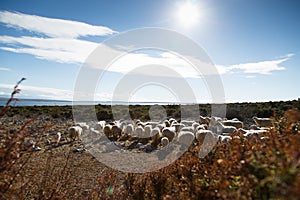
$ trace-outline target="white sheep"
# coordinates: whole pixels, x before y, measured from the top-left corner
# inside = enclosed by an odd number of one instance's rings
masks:
[[[155,127],[159,128],[160,131],[166,126],[162,124],[159,124]]]
[[[174,123],[173,122],[172,127],[175,127],[175,132],[178,133],[179,133],[182,128],[186,126],[185,125],[178,123]]]
[[[193,132],[194,134],[195,131],[193,127],[191,126],[186,126],[182,128],[181,127],[180,132],[187,132],[185,131],[189,132]]]
[[[151,122],[147,122],[146,125],[150,125],[152,127],[150,128],[155,128],[159,123],[160,122],[156,122],[150,121]]]
[[[255,122],[258,127],[272,127],[273,125],[273,120],[269,118],[263,118],[253,117],[254,122]]]
[[[192,120],[190,121],[188,120],[181,120],[181,122],[180,123],[185,125],[186,126],[192,126],[192,124],[196,121]]]
[[[153,141],[156,142],[160,139],[162,135],[160,129],[157,127],[156,127],[152,129],[151,132],[151,136]]]
[[[151,125],[147,125],[144,127],[145,133],[145,137],[150,137],[151,136],[152,126]]]
[[[194,133],[189,131],[181,131],[178,135],[177,139],[180,144],[185,146],[186,147],[187,147],[194,141],[195,137]]]
[[[81,135],[83,130],[82,129],[81,127],[77,126],[73,126],[68,129],[70,138],[74,141],[77,139],[79,139]]]
[[[193,127],[194,131],[195,132],[200,125],[198,122],[194,122],[191,127]]]
[[[177,123],[176,119],[172,118],[169,119],[170,124]]]
[[[198,130],[195,134],[195,137],[197,141],[203,141],[206,135],[209,134],[213,135],[213,132],[210,130],[203,130],[202,129]]]
[[[137,126],[139,127],[136,127],[134,132],[134,136],[141,138],[145,137],[145,131],[143,127],[141,126]]]
[[[116,125],[113,125],[111,128],[111,137],[113,137],[115,139],[119,138],[121,135],[122,131],[123,130]]]
[[[163,122],[165,127],[170,127],[171,125],[171,124],[168,120],[164,120],[164,122]]]
[[[233,120],[228,120],[221,122],[226,126],[233,126],[237,128],[238,129],[239,128],[243,128],[244,124],[243,126],[243,122],[240,121],[235,118],[234,119],[236,120],[231,119]]]
[[[110,137],[112,133],[111,132],[112,125],[108,124],[106,124],[103,129],[103,132],[108,139]]]
[[[173,139],[176,135],[175,131],[175,127],[166,127],[162,130],[161,134],[162,132],[162,137],[167,137],[169,140],[170,141],[174,140]]]
[[[161,145],[162,147],[166,147],[169,143],[169,139],[166,137],[162,137],[161,140]]]
[[[217,122],[221,122],[224,120],[222,118],[213,116],[212,118],[211,116],[210,124],[213,125],[217,124]]]
[[[222,142],[228,142],[233,138],[230,136],[218,135],[218,140]]]
[[[77,126],[78,126],[82,128],[83,132],[84,133],[89,130],[90,126],[89,128],[89,124],[88,126],[86,122],[79,122],[74,125]]]
[[[123,131],[124,134],[128,135],[132,135],[134,130],[134,128],[132,124],[127,124],[129,125],[124,126]]]
[[[106,124],[106,121],[102,120],[98,122],[97,123],[99,127],[101,131],[102,130],[103,130]]]
[[[208,117],[204,117],[200,115],[199,118],[200,125],[201,124],[207,124],[207,126],[210,122],[210,118]]]
[[[251,125],[249,129],[252,130],[260,130],[260,128],[256,125],[252,124],[254,125]]]
[[[223,133],[227,134],[231,134],[237,131],[237,128],[233,126],[226,126],[221,123],[222,122],[218,122],[216,123],[217,129],[217,131]]]
[[[246,137],[251,136],[255,134],[257,135],[265,133],[267,133],[267,130],[248,130],[241,128],[237,129],[239,130],[239,133],[240,131],[243,135],[244,136]]]
[[[119,121],[117,124],[118,128],[122,130],[123,130],[123,129],[127,124],[123,121]]]
[[[85,123],[87,122],[78,122],[74,125],[76,126],[80,126],[81,127],[88,124]]]
[[[199,130],[207,130],[208,128],[209,127],[205,124],[202,124],[198,126],[195,131],[197,132]]]

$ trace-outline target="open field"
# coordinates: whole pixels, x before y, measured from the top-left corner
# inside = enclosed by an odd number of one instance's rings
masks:
[[[233,139],[227,142],[218,142],[207,156],[201,160],[198,155],[201,145],[191,145],[188,151],[174,163],[158,171],[141,174],[119,172],[106,166],[99,162],[85,150],[83,145],[80,141],[70,142],[65,135],[68,128],[75,123],[72,120],[72,106],[58,107],[35,106],[31,107],[11,107],[0,119],[1,148],[0,199],[141,199],[271,199],[285,199],[288,195],[289,199],[297,199],[300,195],[300,142],[299,119],[300,101],[290,101],[288,102],[279,102],[232,104],[228,104],[227,118],[231,119],[235,117],[244,122],[246,129],[253,123],[252,116],[265,117],[273,117],[277,125],[261,136],[244,137],[241,132],[235,132],[232,136],[239,136],[239,139]],[[133,119],[140,119],[145,122],[150,119],[148,113],[150,106],[130,106],[130,114]],[[112,114],[109,106],[100,106],[96,106],[98,120],[112,121]],[[180,107],[176,105],[166,105],[165,109],[168,117],[180,118]],[[210,112],[210,104],[199,106],[200,115],[208,116]],[[62,138],[60,145],[56,145],[56,132],[62,132]],[[41,150],[35,150],[27,143],[32,139]],[[262,136],[267,139],[262,141]]]

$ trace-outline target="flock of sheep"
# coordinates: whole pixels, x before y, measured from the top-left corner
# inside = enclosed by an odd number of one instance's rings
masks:
[[[203,142],[204,138],[208,135],[216,139],[221,142],[227,142],[234,138],[239,138],[239,136],[232,136],[232,134],[238,131],[246,137],[250,137],[253,135],[260,135],[267,132],[275,123],[269,118],[261,118],[253,117],[255,124],[251,125],[249,129],[244,129],[244,123],[235,118],[230,120],[214,117],[204,117],[200,116],[198,120],[178,120],[171,118],[158,122],[151,121],[147,122],[143,122],[139,120],[128,121],[124,120],[112,121],[110,122],[104,121],[84,123],[79,123],[68,128],[68,137],[73,141],[74,141],[83,137],[89,137],[95,140],[107,139],[122,148],[131,149],[139,149],[143,147],[141,150],[150,151],[168,146],[170,142],[175,142],[185,147],[187,147],[194,142],[195,144]],[[57,133],[57,139],[56,143],[59,144],[61,140],[61,133]],[[265,137],[260,137],[260,139],[268,139]]]

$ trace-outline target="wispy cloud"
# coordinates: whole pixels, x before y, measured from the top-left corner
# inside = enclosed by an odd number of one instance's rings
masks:
[[[0,71],[11,71],[11,69],[2,67],[0,67]]]
[[[83,40],[76,39],[58,38],[49,38],[27,37],[20,37],[0,36],[0,43],[6,44],[6,47],[0,47],[3,50],[17,53],[21,53],[30,54],[40,59],[44,59],[46,60],[64,63],[82,63],[92,51],[96,48],[98,44],[96,43]]]
[[[279,65],[281,64],[289,59],[295,55],[293,54],[289,54],[280,59],[276,59],[272,60],[255,62],[238,64],[233,65],[229,66],[218,65],[217,67],[219,71],[220,74],[231,73],[241,72],[247,74],[269,74],[274,71],[286,70],[285,69],[285,67]]]
[[[41,34],[51,37],[70,38],[77,38],[81,36],[100,36],[109,35],[117,32],[105,26],[96,26],[81,22],[69,20],[60,19],[43,17],[39,16],[26,14],[15,12],[4,11],[0,11],[0,22],[6,24],[7,26],[22,29]]]
[[[20,37],[4,36],[0,36],[0,44],[4,44],[0,48],[2,50],[18,53],[30,54],[36,57],[36,58],[63,63],[83,63],[89,54],[97,47],[97,43],[81,39],[77,37],[86,36],[103,36],[112,34],[117,32],[107,27],[101,26],[96,26],[76,21],[43,17],[34,15],[30,15],[21,13],[4,11],[0,11],[0,22],[10,27],[27,30],[38,35],[43,35],[47,37],[27,36]]]

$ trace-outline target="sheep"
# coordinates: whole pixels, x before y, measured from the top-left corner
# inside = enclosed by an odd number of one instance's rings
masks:
[[[134,129],[134,128],[132,124],[127,124],[129,125],[124,126],[123,131],[123,133],[127,135],[131,135],[133,133]]]
[[[85,123],[87,122],[79,122],[75,124],[75,126],[79,126],[82,127],[88,124]]]
[[[203,141],[206,135],[209,134],[213,135],[213,132],[209,130],[203,130],[202,129],[198,130],[195,134],[195,139],[198,141]]]
[[[103,132],[108,139],[111,135],[111,131],[112,125],[108,124],[106,124],[103,129]]]
[[[222,142],[229,142],[232,138],[230,136],[218,135],[218,140]]]
[[[243,128],[243,122],[240,121],[235,118],[235,120],[228,120],[221,122],[226,126],[233,126],[237,128],[238,129],[239,128]]]
[[[113,125],[111,128],[111,137],[115,140],[121,136],[122,131],[123,130],[116,125]]]
[[[187,147],[194,141],[195,137],[194,133],[193,132],[185,131],[181,131],[178,135],[177,139],[180,144],[182,145],[181,148],[182,149]]]
[[[171,125],[171,124],[168,120],[164,120],[164,122],[163,122],[165,126],[166,127],[170,127]]]
[[[269,118],[263,118],[253,117],[253,119],[255,123],[258,127],[272,127],[273,125],[273,120]]]
[[[159,124],[155,127],[159,128],[160,132],[165,126],[163,124]]]
[[[200,125],[201,124],[207,124],[207,126],[210,122],[210,118],[208,117],[204,117],[200,115],[199,118]]]
[[[85,124],[86,125],[82,125],[81,128],[82,128],[84,132],[88,130],[89,130],[90,126],[89,128],[89,125]]]
[[[170,141],[174,140],[173,139],[176,135],[175,131],[175,127],[165,127],[162,131],[161,133],[162,137],[167,137],[169,140]]]
[[[261,130],[258,126],[253,124],[254,125],[251,125],[249,129],[252,130]]]
[[[224,126],[221,122],[217,122],[216,124],[217,128],[217,131],[223,133],[227,134],[231,134],[237,131],[237,128],[233,126]]]
[[[169,120],[170,124],[177,123],[177,122],[174,118],[170,118]]]
[[[192,126],[192,124],[196,121],[183,120],[182,119],[180,123],[185,125],[186,126]]]
[[[197,131],[198,126],[199,126],[201,125],[197,122],[194,122],[191,127],[193,127],[195,133],[196,129]]]
[[[181,128],[180,132],[183,132],[181,131],[185,132],[185,131],[189,132],[193,132],[194,133],[195,132],[194,128],[190,126],[186,126],[186,127]]]
[[[82,128],[84,134],[88,129],[89,131],[90,126],[89,128],[89,124],[88,126],[85,122],[79,122],[74,125],[77,126],[78,126]]]
[[[208,128],[209,127],[205,124],[202,124],[198,126],[195,131],[197,132],[199,130],[207,130]]]
[[[166,147],[169,143],[169,139],[166,137],[162,137],[161,140],[161,145],[162,147]]]
[[[156,142],[160,139],[162,135],[160,129],[157,127],[156,127],[152,129],[151,132],[151,136],[153,141]]]
[[[145,137],[145,131],[143,127],[142,126],[138,126],[138,128],[137,126],[134,132],[134,136],[139,137]]]
[[[135,124],[136,126],[134,127],[136,127],[140,126],[144,128],[147,124],[149,122],[143,122],[139,120],[137,120]]]
[[[152,126],[151,125],[147,125],[144,127],[145,133],[145,137],[150,137],[151,136]]]
[[[216,122],[222,122],[223,120],[223,119],[219,117],[213,117],[215,116],[211,117],[210,124],[214,125],[218,123]]]
[[[106,121],[102,120],[98,122],[97,123],[98,127],[99,125],[100,130],[103,130],[106,124]]]
[[[75,138],[79,139],[81,135],[83,130],[82,129],[81,127],[77,126],[73,126],[68,129],[70,138],[74,141],[77,139]]]
[[[178,133],[179,133],[182,128],[186,126],[185,125],[177,123],[176,124],[172,124],[172,127],[175,127],[175,132]]]
[[[152,127],[150,128],[155,128],[159,123],[158,122],[154,122],[150,121],[151,122],[147,122],[146,125],[146,126],[149,125]]]
[[[255,134],[258,135],[264,133],[268,132],[266,131],[268,130],[248,130],[241,128],[240,128],[237,130],[243,134],[243,136],[247,137]]]
[[[126,123],[122,121],[119,121],[117,124],[118,128],[122,130],[123,130],[123,129],[126,125]]]

